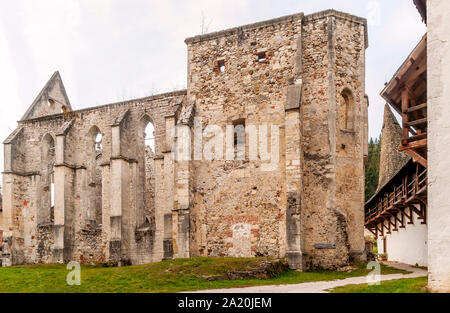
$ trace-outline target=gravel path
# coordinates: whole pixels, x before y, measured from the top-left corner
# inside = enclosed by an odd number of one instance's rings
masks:
[[[359,277],[354,277],[341,280],[329,281],[312,282],[296,284],[282,285],[274,285],[260,286],[237,288],[219,289],[194,291],[198,293],[327,293],[327,290],[337,287],[352,284],[363,284],[367,283],[366,276]],[[383,281],[407,278],[415,278],[425,276],[427,276],[427,271],[422,269],[412,267],[406,264],[389,262],[383,262],[388,266],[413,272],[410,274],[397,274],[381,275],[381,280]]]

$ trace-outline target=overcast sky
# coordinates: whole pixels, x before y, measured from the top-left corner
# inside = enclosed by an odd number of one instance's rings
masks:
[[[381,130],[384,103],[379,93],[426,31],[412,0],[238,0],[189,0],[0,0],[0,137],[2,141],[16,128],[17,123],[54,71],[59,70],[73,108],[76,109],[186,88],[187,50],[183,39],[200,33],[203,15],[209,32],[301,12],[308,14],[332,8],[369,19],[369,48],[366,55],[366,91],[370,98],[369,119],[369,132],[371,137],[377,137]],[[0,156],[1,166],[3,170],[3,144]]]

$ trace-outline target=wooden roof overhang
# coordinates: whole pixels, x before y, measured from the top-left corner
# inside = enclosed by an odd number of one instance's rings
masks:
[[[427,35],[425,34],[419,43],[397,71],[381,93],[381,95],[402,117],[402,126],[403,130],[402,141],[399,151],[404,151],[411,155],[415,162],[419,163],[426,168],[427,164],[427,84]]]
[[[421,16],[424,23],[427,24],[427,9],[426,0],[413,0],[413,1]]]

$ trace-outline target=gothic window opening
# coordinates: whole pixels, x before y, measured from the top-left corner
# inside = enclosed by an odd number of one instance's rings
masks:
[[[342,91],[341,96],[341,126],[344,130],[348,130],[353,131],[354,129],[354,120],[355,108],[353,95],[351,91],[347,88]]]
[[[95,144],[95,149],[96,151],[101,153],[103,149],[102,141],[103,137],[101,133],[100,132],[96,134],[94,138]]]
[[[137,229],[141,229],[148,226],[150,220],[154,220],[155,208],[155,162],[154,158],[159,149],[157,152],[156,139],[156,130],[152,119],[149,115],[145,114],[140,121],[137,137],[138,142],[137,146],[138,166],[138,195],[137,212],[135,216],[135,221]]]
[[[152,151],[154,154],[155,150],[155,130],[154,125],[150,122],[149,121],[147,125],[145,128],[144,134],[145,142],[145,146],[149,147]]]
[[[53,138],[50,134],[46,134],[43,138],[41,144],[41,170],[40,195],[38,205],[39,205],[37,214],[37,218],[38,224],[45,224],[53,222],[53,215],[55,203],[54,178],[55,150],[55,142]]]
[[[54,100],[49,98],[47,101],[47,105],[50,107],[53,107],[55,105],[55,101]]]
[[[93,126],[89,132],[87,138],[87,144],[88,148],[86,151],[88,156],[87,161],[87,184],[86,205],[85,222],[87,228],[100,228],[102,225],[102,208],[103,204],[102,191],[102,170],[101,166],[103,149],[103,134],[97,126]]]

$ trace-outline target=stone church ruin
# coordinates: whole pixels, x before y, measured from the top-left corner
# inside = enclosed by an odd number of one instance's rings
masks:
[[[186,39],[188,54],[188,89],[79,110],[72,107],[58,72],[54,74],[19,122],[16,130],[4,141],[3,204],[3,266],[32,263],[94,262],[140,264],[171,258],[228,256],[235,257],[268,256],[286,258],[292,268],[303,270],[314,268],[334,269],[348,264],[351,259],[364,260],[364,159],[367,154],[367,98],[365,94],[365,50],[368,46],[366,19],[331,10],[309,15],[297,14]],[[205,150],[213,136],[211,129],[222,129],[224,146],[238,142],[233,129],[225,131],[230,126],[245,128],[243,159],[214,158],[210,160],[197,158],[177,159],[175,150],[183,129],[189,132],[192,141],[196,132],[202,133],[202,146]],[[269,161],[259,156],[250,160],[250,125],[256,125],[255,129],[261,144],[263,136],[260,125],[267,125],[267,150],[279,148],[275,166],[269,170],[262,170]],[[275,141],[271,129],[273,125],[278,126]],[[196,144],[189,154],[196,155]]]

